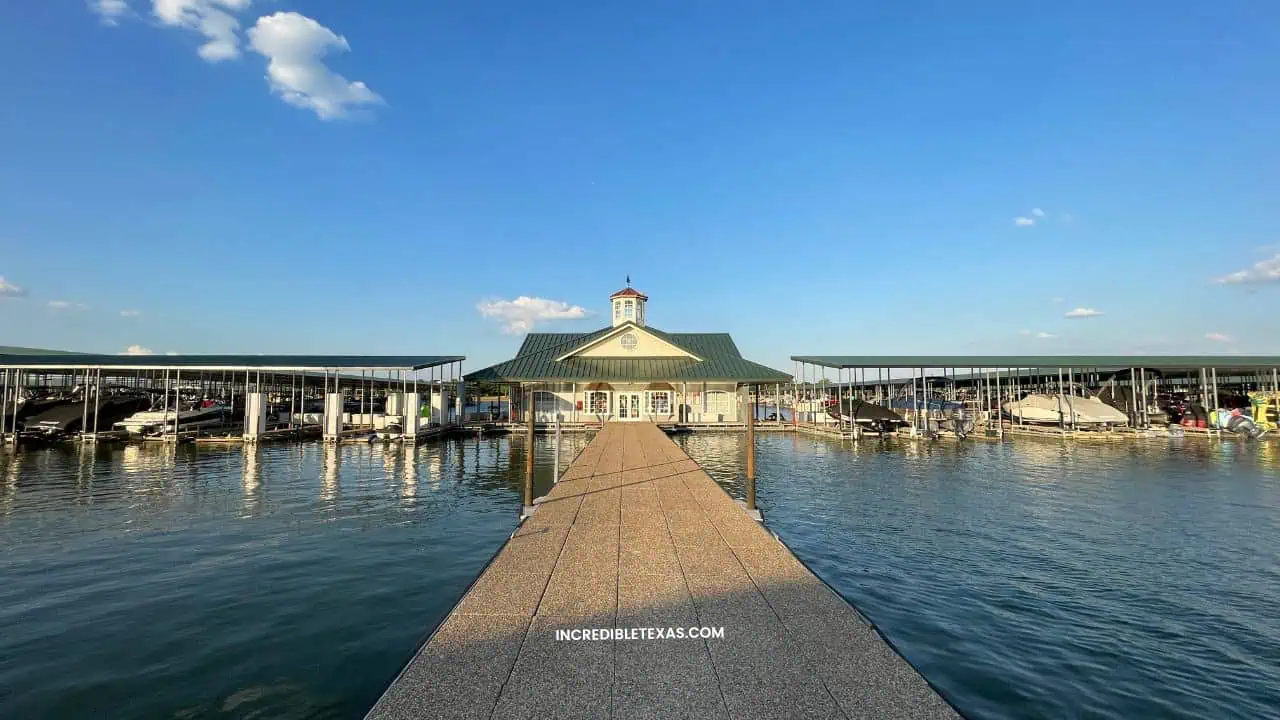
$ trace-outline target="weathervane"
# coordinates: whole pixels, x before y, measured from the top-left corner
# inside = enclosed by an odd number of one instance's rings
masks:
[[[631,284],[630,278],[628,273],[626,276],[626,284],[628,288],[632,285]]]

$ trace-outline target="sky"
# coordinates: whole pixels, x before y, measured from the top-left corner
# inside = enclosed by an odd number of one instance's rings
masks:
[[[469,370],[510,358],[526,331],[588,331],[608,324],[608,297],[626,282],[649,295],[648,323],[672,332],[731,332],[745,357],[788,371],[796,354],[1280,353],[1280,145],[1277,70],[1280,8],[1269,3],[1028,2],[617,2],[357,3],[340,0],[44,0],[0,4],[0,66],[7,68],[0,129],[0,344],[96,352],[462,354]]]

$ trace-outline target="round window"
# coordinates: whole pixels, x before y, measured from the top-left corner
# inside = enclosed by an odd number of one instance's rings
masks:
[[[634,333],[626,333],[620,337],[620,343],[622,348],[628,351],[633,351],[637,347],[638,341]]]

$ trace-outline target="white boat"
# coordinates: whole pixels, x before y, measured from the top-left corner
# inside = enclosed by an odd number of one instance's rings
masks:
[[[1128,418],[1126,414],[1099,400],[1085,389],[1077,387],[1073,393],[1043,394],[1029,394],[1019,400],[1005,403],[1001,408],[1013,419],[1022,423],[1085,426],[1106,426],[1127,424]]]
[[[114,424],[116,428],[125,430],[129,435],[147,435],[172,429],[176,417],[180,430],[223,424],[226,420],[228,409],[224,404],[215,404],[209,407],[178,411],[172,410],[149,410],[136,413],[125,419]]]
[[[403,427],[397,422],[391,422],[376,431],[376,435],[379,440],[386,441],[397,441],[403,439]]]

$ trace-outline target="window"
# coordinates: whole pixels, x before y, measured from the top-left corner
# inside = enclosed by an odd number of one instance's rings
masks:
[[[711,391],[706,394],[707,409],[706,412],[712,415],[721,414],[730,415],[730,396],[728,392],[720,391]]]
[[[624,300],[624,314],[627,319],[632,319],[634,316],[634,301],[630,300]]]
[[[599,391],[592,391],[587,393],[587,408],[589,413],[594,414],[608,414],[609,410],[609,400],[607,392]]]
[[[648,415],[667,415],[671,414],[670,391],[651,391],[648,394],[647,409]]]
[[[614,319],[616,320],[621,319],[622,313],[622,302],[614,302]]]

